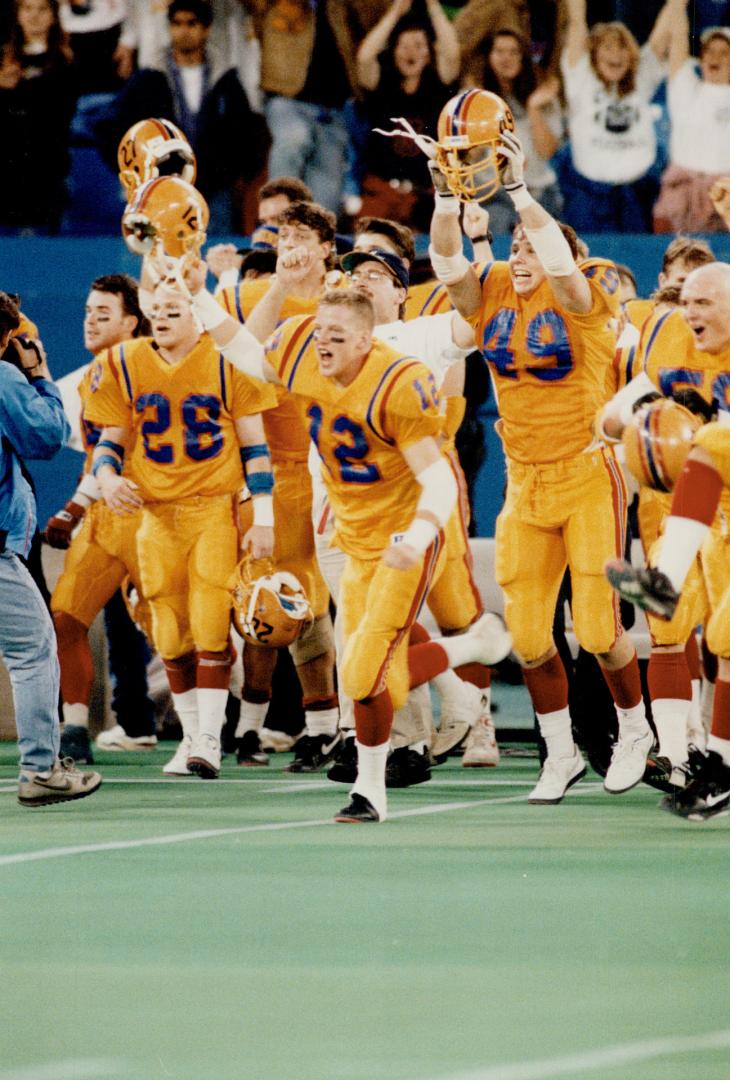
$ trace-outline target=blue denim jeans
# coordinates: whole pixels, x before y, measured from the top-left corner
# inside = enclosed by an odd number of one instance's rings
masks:
[[[18,556],[8,550],[0,554],[0,650],[10,676],[18,735],[21,766],[36,771],[43,771],[51,767],[58,754],[60,738],[58,718],[59,678],[56,638],[51,618],[39,592],[28,571]]]
[[[265,103],[266,120],[272,136],[272,143],[269,159],[269,177],[291,176],[300,178],[312,189],[314,200],[335,213],[339,212],[342,196],[342,188],[348,165],[348,145],[349,137],[343,110],[328,108],[272,94]]]

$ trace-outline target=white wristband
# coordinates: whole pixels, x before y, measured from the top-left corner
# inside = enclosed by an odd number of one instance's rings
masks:
[[[547,224],[538,228],[532,228],[524,227],[525,234],[538,258],[549,277],[569,277],[576,269],[576,263],[569,245],[558,224],[553,218]]]
[[[87,506],[101,497],[101,491],[97,480],[90,471],[84,474],[76,489],[76,496],[81,496],[88,500],[86,504]],[[76,501],[81,501],[77,498]]]
[[[511,199],[516,210],[520,211],[532,205],[535,201],[524,184],[522,184],[513,190],[505,189]]]
[[[253,498],[253,525],[257,526],[274,527],[273,495],[261,495]]]
[[[432,266],[437,280],[447,285],[459,282],[466,276],[471,266],[462,251],[450,256],[440,255],[430,244],[429,253]]]
[[[446,524],[456,504],[458,494],[458,490],[454,474],[447,460],[442,457],[423,469],[416,475],[416,479],[422,489],[417,506],[416,511],[427,513],[434,518],[442,529]]]
[[[229,318],[228,314],[208,291],[204,289],[192,297],[192,309],[206,331],[212,330],[219,326]]]
[[[420,554],[426,551],[435,538],[438,530],[434,524],[420,517],[416,517],[412,522],[402,537],[401,543],[410,546]]]
[[[434,190],[434,213],[443,216],[458,216],[460,212],[460,203],[456,196],[451,193],[447,194]]]

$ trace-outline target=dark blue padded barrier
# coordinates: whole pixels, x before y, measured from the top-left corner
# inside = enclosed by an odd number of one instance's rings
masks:
[[[0,239],[0,289],[21,294],[23,310],[39,325],[54,376],[61,376],[89,359],[83,347],[82,327],[84,303],[91,280],[103,274],[122,271],[137,274],[140,261],[127,251],[121,239],[110,237],[52,238],[4,238]],[[649,295],[655,285],[663,251],[670,237],[604,234],[585,237],[594,256],[600,255],[629,265],[636,275],[641,295]],[[493,536],[495,519],[501,505],[504,476],[504,463],[499,441],[493,430],[496,414],[493,399],[483,409],[487,441],[487,457],[478,477],[475,505],[475,517],[478,535]],[[43,523],[71,494],[82,462],[81,456],[73,451],[63,451],[52,463],[33,463],[32,470],[38,486],[39,516]],[[707,237],[718,257],[730,262],[730,234]],[[505,258],[508,251],[508,237],[497,237],[494,246],[496,257]],[[419,238],[419,253],[427,249],[427,238]],[[223,237],[214,241],[231,239],[235,242],[241,238]]]

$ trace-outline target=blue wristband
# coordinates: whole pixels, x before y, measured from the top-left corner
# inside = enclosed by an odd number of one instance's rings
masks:
[[[95,458],[92,468],[92,474],[96,477],[100,468],[106,465],[111,466],[117,474],[121,474],[122,470],[122,464],[117,457],[115,457],[110,454],[102,454]]]
[[[102,439],[96,444],[100,448],[105,448],[111,451],[119,457],[122,462],[124,459],[125,453],[125,449],[122,445],[114,443],[112,440],[106,439]]]
[[[240,447],[240,457],[243,464],[254,459],[269,456],[269,446],[266,443]]]
[[[259,495],[272,495],[274,487],[274,480],[273,473],[261,471],[246,476],[246,483],[252,497]]]

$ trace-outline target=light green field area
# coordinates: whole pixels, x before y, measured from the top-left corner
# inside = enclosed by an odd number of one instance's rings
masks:
[[[330,818],[347,800],[347,789],[319,775],[297,778],[282,772],[291,755],[275,755],[268,769],[242,769],[226,762],[219,782],[162,779],[159,771],[172,746],[144,755],[96,754],[106,781],[97,795],[77,803],[29,810],[15,803],[15,749],[7,743],[0,750],[0,909],[2,913],[0,1075],[5,1080],[104,1080],[109,1077],[274,1080],[572,1080],[726,1080],[730,1075],[730,951],[728,818],[692,825],[658,809],[659,793],[643,786],[622,797],[609,797],[591,773],[558,807],[531,807],[524,801],[538,771],[535,758],[505,757],[497,770],[465,770],[452,758],[426,785],[390,794],[391,820],[379,826],[334,825]]]

